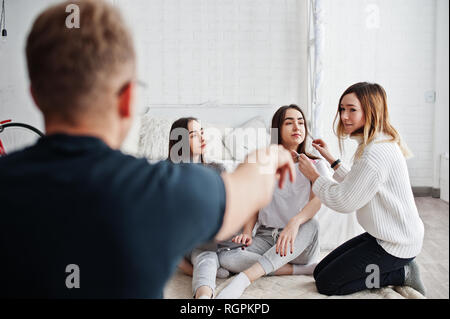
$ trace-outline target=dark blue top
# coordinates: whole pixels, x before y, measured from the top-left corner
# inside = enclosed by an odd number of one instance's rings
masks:
[[[99,139],[85,136],[58,135],[42,137],[35,146],[0,158],[0,297],[77,298],[161,298],[164,285],[173,273],[180,259],[186,252],[202,243],[212,239],[222,224],[226,197],[223,181],[215,171],[199,165],[175,164],[165,161],[151,165],[144,159],[137,159],[112,149]],[[76,274],[71,270],[66,273],[66,267],[71,264],[78,265],[80,288],[67,288],[66,279]]]

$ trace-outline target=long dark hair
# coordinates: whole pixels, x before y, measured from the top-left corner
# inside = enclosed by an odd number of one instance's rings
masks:
[[[289,109],[294,109],[299,111],[302,115],[304,119],[305,132],[305,136],[304,141],[300,144],[296,150],[298,154],[305,154],[308,158],[313,159],[319,159],[319,158],[306,152],[306,141],[309,134],[307,123],[306,119],[303,112],[300,107],[294,104],[289,104],[291,105],[282,106],[276,111],[272,119],[271,132],[271,144],[282,144],[281,128],[285,118],[286,111]]]
[[[177,120],[172,124],[169,135],[169,140],[168,161],[172,161],[170,154],[173,146],[178,143],[181,142],[184,136],[180,135],[176,136],[176,139],[171,139],[170,137],[172,133],[175,129],[180,128],[185,129],[187,133],[188,133],[188,127],[189,122],[194,121],[200,122],[197,118],[193,117],[185,117]],[[182,162],[192,162],[192,157],[190,145],[189,146],[189,154],[182,154],[182,149],[181,147],[178,151],[178,156],[182,157]],[[202,153],[200,157],[200,161],[203,165],[204,164],[204,160],[203,155]],[[187,134],[187,140],[189,144],[189,134]]]

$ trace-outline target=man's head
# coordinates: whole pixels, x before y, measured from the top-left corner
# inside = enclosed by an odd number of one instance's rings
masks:
[[[113,126],[120,129],[121,138],[125,137],[130,125],[132,112],[131,107],[132,94],[135,77],[135,53],[132,38],[118,10],[104,1],[96,0],[72,0],[50,7],[40,14],[34,23],[28,37],[26,47],[26,55],[32,95],[36,103],[43,113],[47,125],[53,123],[75,127],[95,125]],[[66,26],[66,19],[72,13],[65,10],[71,3],[79,7],[79,28],[70,28]]]

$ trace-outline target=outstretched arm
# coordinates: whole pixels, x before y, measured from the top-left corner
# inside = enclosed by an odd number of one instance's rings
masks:
[[[279,187],[282,187],[287,172],[292,182],[295,177],[295,169],[290,153],[281,146],[277,145],[272,145],[267,148],[255,151],[247,157],[245,162],[238,167],[233,173],[222,175],[226,191],[226,207],[222,226],[216,235],[215,240],[224,240],[230,237],[236,232],[253,216],[262,208],[270,202],[275,184],[275,177],[279,176]]]
[[[343,182],[338,184],[325,177],[320,175],[316,169],[302,153],[299,159],[299,167],[302,172],[313,184],[313,191],[320,199],[323,204],[336,211],[342,213],[350,213],[366,205],[375,195],[378,191],[380,183],[379,171],[375,168],[366,160],[359,160],[353,165],[352,169],[346,176]]]

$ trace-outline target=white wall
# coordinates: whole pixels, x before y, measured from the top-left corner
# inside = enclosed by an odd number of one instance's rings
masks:
[[[348,86],[361,81],[377,82],[386,89],[391,120],[415,155],[408,163],[412,186],[433,186],[434,160],[434,141],[448,151],[448,82],[437,80],[436,68],[440,70],[443,66],[436,67],[437,54],[442,61],[446,58],[448,67],[448,43],[443,43],[436,39],[436,23],[437,13],[435,0],[325,0],[325,47],[323,99],[324,107],[322,126],[323,137],[329,141],[334,152],[338,154],[337,140],[330,128],[336,112],[339,97]],[[427,102],[425,96],[427,92],[436,90],[443,99],[438,107],[432,102]],[[353,140],[345,145],[351,155],[355,147]],[[443,24],[448,23],[448,10],[441,12]],[[437,53],[437,40],[440,48],[447,48],[447,53]],[[434,132],[435,119],[439,119],[439,128]],[[447,139],[434,139],[446,135]],[[348,162],[351,156],[344,157]],[[441,79],[445,74],[437,76]]]
[[[8,35],[6,42],[0,41],[0,121],[10,119],[19,122],[24,122],[33,125],[42,130],[43,130],[43,120],[40,113],[33,104],[29,91],[28,76],[27,77],[25,54],[24,55],[26,37],[31,27],[32,22],[38,13],[45,7],[51,3],[57,2],[50,0],[16,0],[12,1],[5,1],[6,17],[6,24]]]
[[[435,168],[433,172],[433,188],[440,188],[440,198],[448,201],[449,197],[448,160],[440,164],[441,158],[445,158],[441,154],[447,153],[448,159],[449,145],[449,0],[436,0],[436,56],[435,71],[436,99],[434,117],[434,135],[433,159]]]
[[[140,0],[127,1],[123,0],[112,1],[119,5],[134,33],[138,55],[139,77],[150,85],[142,96],[141,103],[151,107],[150,113],[156,116],[170,117],[194,114],[206,120],[217,120],[236,124],[256,115],[262,115],[268,123],[275,107],[289,103],[306,104],[307,73],[306,8],[307,1],[299,0],[155,0],[150,1]],[[205,103],[216,107],[212,110],[199,106]]]
[[[236,125],[256,115],[261,115],[269,122],[275,108],[283,104],[292,103],[306,105],[307,75],[306,0],[145,0],[108,0],[121,8],[126,19],[133,31],[138,55],[139,78],[148,84],[148,88],[141,94],[140,103],[151,108],[150,113],[156,116],[171,117],[194,115],[209,121],[218,120]],[[0,119],[6,118],[26,122],[43,129],[42,117],[32,104],[28,91],[24,54],[25,39],[35,15],[55,0],[10,0],[6,1],[8,36],[7,43],[0,46],[0,55],[2,63],[0,77]],[[217,106],[214,110],[208,110],[204,103]]]
[[[255,115],[261,115],[269,122],[274,110],[280,105],[290,103],[306,104],[306,25],[307,19],[306,0],[110,0],[122,8],[125,16],[133,31],[138,52],[139,76],[149,87],[140,100],[143,105],[151,107],[150,114],[163,117],[193,115],[204,119],[236,125]],[[331,128],[340,94],[350,85],[359,81],[373,81],[382,84],[387,90],[392,121],[416,155],[408,162],[412,185],[436,187],[439,182],[438,155],[448,149],[448,0],[324,0],[325,32],[326,39],[325,46],[322,129],[322,137],[329,141],[332,150],[337,153],[337,144]],[[25,39],[35,15],[48,5],[58,1],[48,0],[6,0],[8,36],[7,43],[0,43],[0,118],[26,122],[43,129],[42,117],[33,105],[29,94],[24,53]],[[425,92],[437,91],[435,103],[426,103]],[[209,101],[218,107],[192,106]],[[350,142],[346,148],[350,154],[354,146]]]

